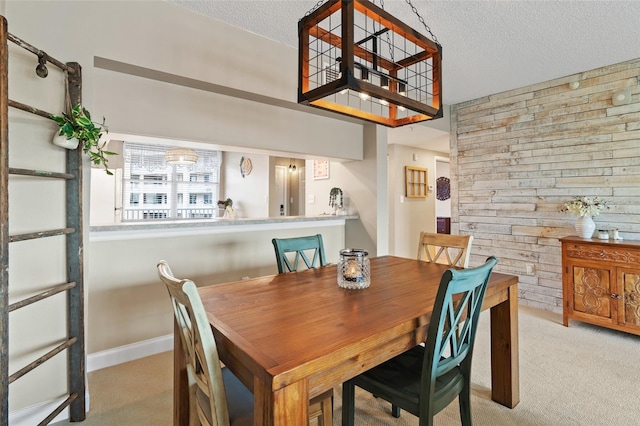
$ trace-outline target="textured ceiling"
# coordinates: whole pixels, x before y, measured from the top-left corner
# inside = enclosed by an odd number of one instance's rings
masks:
[[[412,0],[414,6],[443,46],[443,99],[445,104],[452,104],[640,57],[640,1],[428,1]],[[171,2],[297,48],[297,21],[316,5],[318,1],[244,0],[172,0]],[[424,28],[405,0],[385,0],[384,9],[426,35]]]
[[[450,105],[492,94],[640,57],[640,1],[587,1],[583,0],[563,1],[437,1],[411,0],[418,12],[443,46],[443,102]],[[321,1],[291,0],[287,1],[277,0],[167,0],[171,2],[293,47],[297,47],[297,21]],[[387,0],[382,2],[387,11],[427,36],[424,27],[405,0]]]

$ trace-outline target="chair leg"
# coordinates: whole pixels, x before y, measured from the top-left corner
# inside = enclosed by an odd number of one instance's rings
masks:
[[[470,391],[470,382],[465,379],[465,384],[459,395],[458,394],[460,412],[461,422],[463,426],[472,426],[471,414]]]
[[[311,399],[309,405],[309,419],[311,420],[316,419],[318,426],[332,426],[333,422],[333,389],[329,390]]]
[[[333,426],[333,394],[332,394],[326,398],[321,402],[322,410],[322,416],[318,420],[318,426]]]
[[[398,418],[400,417],[401,409],[395,405],[392,404],[392,415],[394,418]]]
[[[355,406],[355,386],[352,381],[348,381],[343,383],[342,396],[342,426],[354,426]]]

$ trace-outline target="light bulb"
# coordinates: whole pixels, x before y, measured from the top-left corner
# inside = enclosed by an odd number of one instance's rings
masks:
[[[401,82],[398,85],[399,88],[398,93],[403,96],[406,96],[406,84]]]
[[[369,81],[369,71],[367,68],[363,67],[361,69],[361,80],[364,81]]]
[[[384,90],[389,90],[389,78],[384,75],[381,75],[380,79],[381,83],[381,88],[386,89]]]

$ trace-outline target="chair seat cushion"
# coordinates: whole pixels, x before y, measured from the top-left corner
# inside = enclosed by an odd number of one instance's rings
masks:
[[[226,394],[230,423],[233,426],[253,425],[254,400],[254,396],[250,391],[226,366],[222,371]]]
[[[231,426],[249,426],[253,425],[254,396],[230,370],[226,367],[222,369],[222,373],[226,396],[230,423]],[[209,398],[200,389],[196,389],[196,395],[202,407],[209,407]],[[213,424],[211,417],[211,410],[203,410],[206,417],[210,424]]]
[[[410,401],[411,406],[401,407],[416,415],[419,408],[422,369],[425,352],[425,346],[417,346],[369,370],[354,379],[358,386],[371,392],[375,395],[394,403],[396,399]],[[463,383],[463,377],[458,366],[436,379],[434,401],[438,400],[439,396],[450,395],[452,390],[456,396]]]

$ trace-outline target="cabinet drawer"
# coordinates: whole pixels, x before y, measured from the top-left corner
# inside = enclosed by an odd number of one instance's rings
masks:
[[[567,258],[613,262],[619,264],[630,264],[636,266],[640,265],[640,250],[636,250],[623,247],[608,246],[593,244],[580,244],[572,243],[565,246],[565,254]]]

